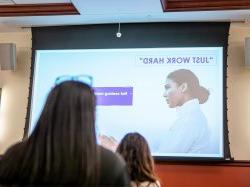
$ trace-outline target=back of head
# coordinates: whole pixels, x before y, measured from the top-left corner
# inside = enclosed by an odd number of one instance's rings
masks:
[[[121,154],[125,161],[126,162],[129,174],[132,181],[139,182],[147,181],[154,182],[157,180],[154,171],[154,164],[147,141],[146,140],[143,136],[138,133],[127,133],[121,141],[119,145],[118,144],[117,152]]]
[[[191,71],[187,69],[178,69],[168,74],[167,78],[172,80],[178,84],[179,85],[186,83],[187,85],[189,94],[194,98],[196,98],[198,99],[200,104],[201,104],[205,103],[208,99],[209,95],[209,91],[207,89],[200,85],[198,77]]]
[[[32,168],[31,168],[33,176],[31,180],[35,181],[40,180],[55,183],[59,182],[64,184],[67,183],[87,183],[89,187],[94,182],[97,169],[97,149],[95,131],[95,99],[93,91],[88,85],[77,81],[66,81],[53,88],[48,97],[45,105],[40,117],[34,130],[27,142],[27,146],[32,156],[28,155],[25,157],[34,159],[30,161]]]

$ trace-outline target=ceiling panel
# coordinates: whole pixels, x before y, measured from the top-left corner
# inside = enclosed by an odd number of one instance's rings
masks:
[[[54,3],[69,3],[72,1],[70,0],[13,0],[13,2],[15,2],[17,4],[39,4]]]
[[[72,0],[72,2],[79,11],[83,14],[112,14],[114,17],[118,14],[126,14],[137,13],[135,14],[142,13],[161,13],[163,12],[161,2],[160,0],[122,0],[124,1],[118,0]]]

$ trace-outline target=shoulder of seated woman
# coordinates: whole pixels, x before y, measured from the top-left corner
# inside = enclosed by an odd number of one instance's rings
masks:
[[[122,157],[118,154],[111,151],[101,146],[98,146],[99,151],[100,155],[101,166],[103,164],[107,166],[108,165],[112,165],[114,167],[125,167],[125,162]],[[117,165],[115,164],[120,163]]]

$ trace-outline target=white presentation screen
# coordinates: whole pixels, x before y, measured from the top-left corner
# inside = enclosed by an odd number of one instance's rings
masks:
[[[223,47],[202,47],[188,48],[184,48],[141,48],[119,49],[95,49],[73,50],[40,50],[36,51],[35,65],[34,70],[30,123],[29,133],[31,133],[41,112],[47,96],[52,87],[55,85],[55,79],[60,76],[65,75],[70,75],[75,76],[85,74],[93,77],[93,88],[97,97],[96,124],[96,130],[98,135],[103,135],[114,138],[118,143],[127,132],[139,132],[146,138],[150,146],[151,151],[154,156],[187,157],[200,157],[223,158],[223,152]],[[170,75],[174,76],[175,72],[185,72],[195,77],[198,82],[190,84],[191,80],[177,83]],[[201,86],[209,91],[208,97],[201,105],[196,92],[196,94],[190,92],[190,88],[198,85],[199,89]],[[175,78],[179,76],[176,73]]]

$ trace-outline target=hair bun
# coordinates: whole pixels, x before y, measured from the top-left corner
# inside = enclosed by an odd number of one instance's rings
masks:
[[[202,104],[206,102],[207,101],[210,94],[209,90],[203,87],[204,86],[199,86],[197,94],[197,98],[198,98],[200,104]]]

